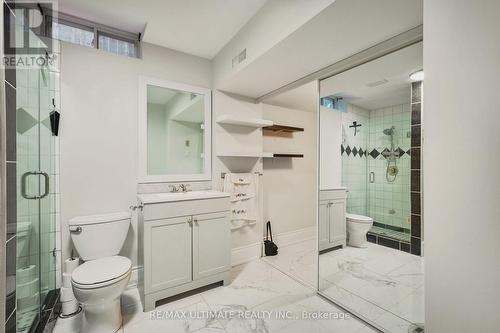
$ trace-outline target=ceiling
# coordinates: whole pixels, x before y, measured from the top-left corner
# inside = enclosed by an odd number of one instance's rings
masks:
[[[347,101],[352,104],[368,110],[374,110],[396,105],[405,104],[409,103],[411,99],[410,83],[407,75],[406,74],[400,77],[392,78],[386,83],[380,86],[366,89],[366,86],[362,86],[358,88],[342,93],[341,96],[347,96]]]
[[[305,111],[316,112],[318,107],[319,94],[318,93],[318,84],[316,80],[301,86],[265,100],[263,100],[263,103],[284,107],[288,108],[301,110]]]
[[[219,89],[229,92],[254,98],[258,98],[266,94],[339,61],[408,30],[417,27],[423,23],[423,0],[391,0],[377,1],[355,0],[337,0],[322,11],[290,35],[281,41],[261,56],[220,82]]]
[[[58,5],[58,11],[75,16],[101,24],[131,32],[143,32],[146,25],[143,41],[209,59],[212,59],[237,33],[268,0],[150,0],[146,1],[128,0],[59,0]]]
[[[418,43],[383,57],[321,81],[320,86],[320,93],[321,97],[331,96],[332,95],[345,97],[348,102],[366,109],[371,110],[399,104],[408,103],[410,100],[410,83],[409,74],[423,68],[423,42]],[[383,84],[375,85],[372,84],[376,83],[385,82]]]

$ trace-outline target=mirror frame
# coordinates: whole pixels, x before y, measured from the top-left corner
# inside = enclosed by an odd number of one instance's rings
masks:
[[[138,154],[139,158],[139,183],[152,183],[167,182],[190,181],[211,181],[212,172],[211,168],[212,150],[211,140],[212,120],[211,89],[184,84],[150,77],[140,76],[139,79],[138,118],[139,150]],[[154,175],[148,175],[147,170],[148,155],[147,110],[147,89],[148,85],[158,86],[164,88],[199,94],[204,96],[204,145],[203,149],[204,157],[204,169],[203,173],[197,174],[176,174]]]

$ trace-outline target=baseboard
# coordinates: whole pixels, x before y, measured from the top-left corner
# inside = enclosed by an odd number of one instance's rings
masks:
[[[246,263],[261,257],[261,243],[256,243],[248,245],[231,249],[231,266],[235,266]]]
[[[291,245],[305,240],[315,239],[317,234],[316,227],[312,226],[314,227],[309,227],[279,234],[273,235],[273,241],[280,247]]]

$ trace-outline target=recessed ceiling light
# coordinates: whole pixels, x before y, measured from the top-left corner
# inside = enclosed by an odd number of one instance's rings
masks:
[[[414,72],[409,75],[411,81],[414,82],[419,81],[423,81],[424,79],[424,72],[423,70],[419,70],[419,71]]]

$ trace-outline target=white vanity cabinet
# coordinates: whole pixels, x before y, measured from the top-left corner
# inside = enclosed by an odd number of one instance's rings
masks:
[[[336,189],[334,190],[321,190],[319,197],[319,228],[318,232],[319,238],[319,249],[320,251],[339,246],[346,246],[346,193],[345,189]]]
[[[196,192],[184,193],[148,194],[138,196],[142,209],[139,213],[139,264],[144,267],[139,276],[139,288],[144,311],[149,311],[155,308],[156,301],[184,292],[217,282],[222,281],[227,285],[230,267],[230,209],[229,194],[218,192],[207,191],[197,196]]]

